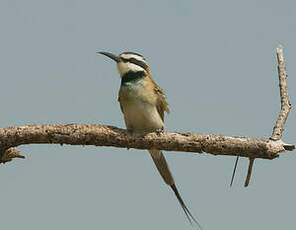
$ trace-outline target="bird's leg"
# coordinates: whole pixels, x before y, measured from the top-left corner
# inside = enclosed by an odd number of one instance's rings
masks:
[[[129,135],[133,135],[134,131],[132,128],[127,128],[127,131]]]
[[[129,135],[133,135],[134,134],[134,130],[131,128],[127,128],[127,132]],[[127,147],[127,150],[129,150],[129,147]]]

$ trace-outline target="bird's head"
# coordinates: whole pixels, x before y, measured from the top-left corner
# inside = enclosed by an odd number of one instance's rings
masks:
[[[130,72],[138,72],[142,71],[147,72],[149,71],[148,65],[144,57],[141,55],[137,53],[131,52],[124,52],[122,53],[118,56],[108,52],[97,52],[110,58],[116,62],[117,63],[117,67],[121,77],[127,73]]]

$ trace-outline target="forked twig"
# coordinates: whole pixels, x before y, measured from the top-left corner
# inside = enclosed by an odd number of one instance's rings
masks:
[[[270,139],[274,141],[281,141],[282,134],[284,129],[284,126],[291,108],[291,104],[289,100],[288,94],[287,79],[286,66],[284,61],[283,50],[281,45],[280,44],[277,48],[278,71],[279,84],[280,92],[281,110],[279,114],[278,118],[274,127],[272,135]],[[248,186],[252,171],[253,164],[254,162],[254,158],[250,158],[247,177],[245,183],[245,187],[247,187]],[[296,148],[293,145],[285,144],[284,148],[287,150],[292,149]]]
[[[288,95],[287,80],[286,66],[284,61],[283,50],[281,45],[279,45],[277,49],[278,68],[279,86],[280,90],[281,110],[275,125],[273,129],[273,133],[272,134],[271,139],[276,141],[281,139],[282,135],[284,129],[283,128],[287,119],[289,113],[291,108],[291,103],[290,103]]]

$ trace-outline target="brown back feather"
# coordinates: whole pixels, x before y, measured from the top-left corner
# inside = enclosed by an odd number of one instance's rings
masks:
[[[164,112],[167,112],[169,114],[170,111],[168,105],[164,91],[154,82],[149,73],[148,67],[146,70],[147,72],[147,77],[150,78],[154,86],[154,91],[157,96],[157,105],[156,103],[157,110],[162,120],[164,121]]]

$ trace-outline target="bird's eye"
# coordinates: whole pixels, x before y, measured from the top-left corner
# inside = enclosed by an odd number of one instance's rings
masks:
[[[138,61],[134,58],[132,58],[131,57],[130,62],[136,64],[137,62]]]
[[[134,58],[132,58],[128,61],[139,66],[145,69],[146,69],[147,65],[143,62]]]
[[[121,61],[126,63],[127,61],[128,63],[128,59],[127,59],[120,57]]]

